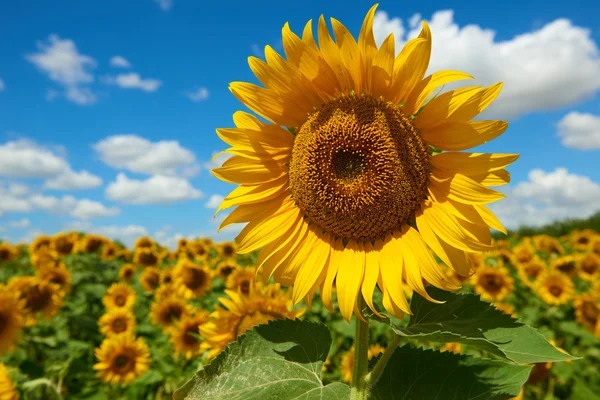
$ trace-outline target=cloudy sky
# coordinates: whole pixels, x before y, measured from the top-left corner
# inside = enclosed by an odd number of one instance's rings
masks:
[[[288,20],[293,31],[300,32],[307,20],[323,15],[340,19],[356,35],[371,2],[341,0],[292,2],[231,0],[225,3],[186,0],[78,1],[41,1],[2,2],[0,9],[0,238],[13,242],[28,241],[37,234],[72,229],[98,232],[131,243],[136,236],[148,234],[171,247],[179,237],[202,235],[225,241],[235,236],[235,228],[217,234],[218,219],[212,217],[218,202],[234,187],[216,180],[210,173],[212,155],[225,147],[215,134],[215,128],[232,126],[231,114],[242,107],[227,89],[229,81],[256,81],[246,63],[249,55],[261,56],[267,43],[281,52],[281,27]],[[487,85],[503,80],[503,92],[482,118],[501,118],[511,122],[506,134],[479,149],[485,152],[521,153],[521,158],[510,168],[512,183],[502,189],[509,198],[491,206],[509,228],[525,224],[536,225],[567,217],[586,217],[600,209],[600,100],[600,27],[591,2],[534,1],[485,3],[482,9],[472,5],[476,3],[382,1],[374,22],[378,43],[392,32],[398,45],[417,35],[421,18],[429,22],[433,36],[433,52],[429,73],[441,69],[459,69],[475,76],[477,84]]]

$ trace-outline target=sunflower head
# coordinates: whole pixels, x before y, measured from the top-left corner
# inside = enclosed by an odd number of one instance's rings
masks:
[[[48,266],[42,267],[36,270],[36,275],[41,279],[51,283],[57,285],[63,293],[63,295],[69,294],[71,291],[72,281],[71,274],[64,263],[60,263],[57,267]]]
[[[119,276],[123,281],[127,282],[131,282],[135,276],[137,269],[135,265],[128,263],[124,264],[123,264],[119,270]]]
[[[185,300],[172,296],[173,297],[168,297],[155,301],[151,306],[150,313],[150,317],[153,323],[167,331],[168,331],[174,327],[176,323],[184,317],[192,314],[192,308]]]
[[[191,258],[196,260],[200,262],[204,261],[208,259],[210,250],[210,246],[208,246],[201,240],[197,239],[188,245],[188,249],[192,256]]]
[[[153,239],[147,236],[145,236],[137,239],[134,243],[134,250],[136,251],[140,249],[147,248],[154,248],[156,245]]]
[[[536,254],[535,250],[532,245],[526,244],[522,244],[515,246],[512,250],[514,257],[515,263],[526,263],[530,261],[534,258]]]
[[[579,276],[584,279],[591,282],[595,281],[600,275],[600,256],[593,253],[588,253],[580,256],[578,262],[578,266]]]
[[[51,247],[41,247],[37,252],[30,255],[30,260],[35,269],[48,268],[52,268],[59,267],[61,263],[59,255],[57,251],[51,249]]]
[[[19,294],[19,298],[25,302],[25,307],[26,325],[31,326],[35,325],[39,313],[43,319],[50,319],[57,314],[60,309],[63,305],[63,297],[64,293],[60,290],[59,286],[34,276],[23,276],[10,279],[7,286],[9,290],[12,290]]]
[[[168,298],[180,296],[182,292],[186,292],[186,289],[182,288],[182,287],[175,283],[171,283],[171,284],[159,286],[154,293],[154,298],[156,302],[160,302]]]
[[[226,288],[230,290],[236,291],[243,295],[249,295],[254,288],[255,276],[255,268],[251,267],[240,267],[232,272],[226,279]]]
[[[12,380],[8,373],[6,366],[0,361],[0,400],[19,400],[19,394],[17,390],[14,385]]]
[[[131,310],[135,304],[136,300],[136,294],[132,287],[122,282],[117,283],[113,283],[107,290],[102,300],[103,303],[107,310],[118,309],[122,308]]]
[[[476,293],[480,294],[483,300],[492,301],[502,301],[513,292],[514,286],[514,280],[510,275],[508,271],[505,267],[497,267],[485,266],[476,271],[476,272],[471,279],[472,284]]]
[[[205,293],[210,290],[212,282],[212,272],[209,268],[186,259],[181,259],[174,269],[172,274],[176,285],[182,289],[182,294],[187,298],[193,298],[201,296]]]
[[[75,232],[69,232],[67,233],[61,232],[54,235],[52,239],[51,248],[57,252],[61,256],[65,256],[69,255],[75,251],[79,238],[79,234]]]
[[[149,348],[141,338],[136,339],[133,335],[125,334],[119,334],[105,339],[100,346],[95,351],[95,355],[98,361],[92,368],[97,371],[97,376],[105,382],[111,384],[126,384],[131,382],[145,373],[148,369],[151,361]]]
[[[600,256],[600,235],[595,235],[590,241],[590,243],[588,249],[591,252],[597,255],[598,256]]]
[[[174,281],[174,268],[172,267],[166,267],[160,270],[160,284],[163,285],[171,285]]]
[[[579,268],[578,260],[576,256],[563,256],[555,259],[551,262],[551,268],[560,272],[572,278],[576,277],[578,274],[578,266]]]
[[[185,316],[178,322],[170,333],[170,338],[175,354],[189,359],[200,354],[201,353],[200,342],[198,339],[199,333],[199,326],[209,321],[209,315],[207,311],[203,310],[195,310],[193,315]]]
[[[232,260],[223,260],[216,264],[216,273],[220,278],[225,280],[232,273],[236,270],[242,267],[236,262]]]
[[[98,323],[101,333],[108,337],[124,333],[133,335],[136,327],[136,320],[131,310],[124,308],[117,308],[110,310],[99,318]]]
[[[119,254],[120,249],[119,248],[115,243],[111,242],[107,242],[102,246],[101,257],[102,260],[112,260],[116,259]]]
[[[535,235],[533,239],[534,246],[536,250],[541,252],[551,254],[560,255],[564,254],[564,249],[559,240],[555,238],[548,235]]]
[[[19,251],[13,246],[9,243],[5,242],[1,242],[3,243],[0,243],[0,263],[8,262],[11,261],[19,256]]]
[[[142,247],[135,250],[133,261],[136,265],[144,268],[149,267],[154,267],[159,266],[162,260],[161,255],[157,249],[153,247]]]
[[[575,292],[575,288],[570,278],[557,270],[548,270],[539,276],[534,286],[534,289],[537,295],[549,305],[556,305],[554,306],[565,304],[573,298]]]
[[[585,229],[580,231],[578,230],[571,232],[571,237],[570,237],[572,245],[577,249],[584,250],[588,248],[591,241],[598,234],[594,230],[590,229]]]
[[[575,310],[576,321],[583,325],[587,329],[593,332],[597,323],[600,318],[600,300],[598,300],[595,294],[588,292],[576,296],[573,303]]]
[[[19,338],[20,333],[25,324],[25,301],[19,298],[19,292],[11,290],[0,283],[0,356],[12,348]]]
[[[81,253],[98,253],[101,249],[103,245],[109,242],[109,239],[103,236],[92,234],[88,234],[80,239],[77,245],[77,251]]]
[[[41,250],[41,249],[50,247],[52,243],[52,237],[48,235],[39,235],[30,243],[29,248],[29,252],[30,256],[36,253]]]
[[[160,285],[161,271],[156,267],[146,267],[142,272],[139,277],[140,284],[146,292],[154,292]]]
[[[518,263],[517,266],[518,273],[521,280],[525,285],[531,287],[534,283],[540,274],[547,270],[547,266],[546,262],[542,259],[538,257],[534,257],[534,258],[527,262],[523,263]]]
[[[220,256],[225,259],[235,258],[237,254],[237,247],[235,243],[233,242],[223,242],[217,246],[217,250]]]

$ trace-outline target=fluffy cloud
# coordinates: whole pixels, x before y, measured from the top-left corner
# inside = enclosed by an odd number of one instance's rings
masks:
[[[138,73],[133,72],[129,73],[119,74],[115,77],[107,77],[105,83],[114,84],[122,88],[129,89],[139,89],[148,92],[154,92],[158,90],[162,84],[161,80],[153,79],[142,79]]]
[[[201,198],[203,195],[201,191],[194,188],[187,179],[178,177],[162,175],[156,175],[144,180],[129,179],[124,173],[119,173],[115,182],[111,182],[106,189],[106,195],[109,199],[125,203],[136,204],[166,204],[188,200]]]
[[[207,208],[213,209],[217,209],[224,199],[224,196],[216,194],[213,194],[204,205]]]
[[[131,67],[131,63],[125,58],[121,56],[117,55],[112,57],[111,58],[109,62],[112,67],[121,68],[127,68]]]
[[[93,218],[97,218],[115,216],[119,214],[120,212],[119,208],[113,207],[109,208],[98,202],[86,199],[81,199],[83,200],[78,201],[76,206],[70,213],[71,216],[78,219],[83,219],[85,220]]]
[[[56,215],[69,215],[75,218],[87,220],[87,219],[114,216],[119,215],[120,211],[117,207],[109,208],[98,202],[87,199],[78,200],[72,196],[64,196],[60,198],[54,196],[34,195],[27,200],[34,207]]]
[[[183,147],[176,141],[163,141],[153,142],[133,134],[117,135],[108,137],[92,146],[103,161],[108,165],[115,168],[126,169],[133,172],[150,174],[173,175],[187,168],[195,168],[196,162],[195,155],[189,150]]]
[[[27,193],[27,187],[23,185],[11,185],[7,188],[0,182],[0,215],[10,212],[29,212],[32,208],[31,204],[26,200],[21,197]]]
[[[505,224],[509,228],[516,228],[523,225],[534,226],[540,226],[558,220],[566,218],[586,218],[600,210],[600,185],[588,177],[570,173],[564,168],[558,168],[551,172],[546,172],[540,169],[531,170],[527,181],[518,183],[507,195],[507,199],[491,204],[490,207]]]
[[[600,87],[600,51],[591,36],[590,30],[576,26],[566,19],[558,19],[545,25],[537,30],[520,34],[507,41],[496,41],[495,31],[472,24],[461,27],[453,21],[453,10],[442,10],[434,13],[429,22],[433,36],[431,60],[428,73],[444,69],[454,69],[464,71],[474,76],[477,84],[487,85],[500,81],[505,83],[502,93],[486,113],[486,117],[512,118],[531,112],[552,109],[576,103],[592,96]],[[374,30],[377,43],[381,43],[389,33],[394,33],[398,50],[408,40],[417,36],[421,28],[417,22],[421,16],[415,15],[409,21],[410,30],[406,31],[400,18],[391,18],[384,12],[378,12],[375,17]]]
[[[192,92],[187,93],[186,96],[191,100],[195,102],[199,102],[208,99],[209,94],[208,89],[204,88],[198,88],[198,89]]]
[[[56,82],[65,88],[65,94],[66,98],[75,103],[82,105],[91,104],[95,102],[96,98],[90,88],[80,86],[92,83],[94,79],[91,69],[95,68],[97,64],[96,60],[89,56],[80,54],[74,42],[68,39],[62,39],[57,35],[53,34],[48,37],[47,42],[37,41],[38,52],[26,55],[26,59],[48,75],[50,79]]]
[[[8,224],[9,227],[15,229],[23,229],[28,228],[31,224],[30,220],[26,218],[24,218],[20,220],[9,221]]]
[[[162,10],[166,11],[170,10],[173,6],[174,5],[174,1],[172,0],[154,0]]]
[[[567,147],[582,150],[600,149],[600,116],[585,113],[571,112],[558,121],[558,134],[561,138],[562,144]]]
[[[205,169],[210,170],[221,167],[225,161],[231,157],[232,155],[229,153],[222,153],[214,152],[212,158],[209,162],[205,162],[203,165]]]
[[[45,188],[59,190],[72,190],[93,188],[101,186],[102,182],[103,182],[101,178],[92,174],[87,171],[83,170],[77,173],[69,169],[65,172],[55,178],[47,180],[44,185]]]

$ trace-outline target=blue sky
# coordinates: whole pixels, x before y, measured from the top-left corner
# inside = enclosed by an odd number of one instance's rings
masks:
[[[232,126],[231,113],[244,108],[227,89],[229,81],[256,81],[247,65],[247,56],[260,56],[267,43],[281,52],[281,28],[287,20],[299,35],[308,18],[316,21],[320,14],[339,19],[356,35],[371,1],[309,1],[289,3],[270,1],[213,3],[179,0],[3,2],[0,6],[0,232],[0,238],[14,242],[31,239],[34,235],[75,228],[102,233],[129,243],[137,236],[146,233],[171,246],[179,236],[207,235],[221,241],[235,236],[235,229],[216,234],[217,221],[212,217],[216,200],[234,188],[210,175],[211,156],[226,146],[215,135],[215,128]],[[374,29],[378,42],[394,32],[397,45],[417,35],[419,19],[430,21],[433,37],[431,72],[441,69],[458,69],[475,75],[477,85],[505,81],[503,93],[482,118],[506,119],[511,123],[506,134],[477,150],[522,154],[510,170],[513,182],[502,189],[510,197],[492,206],[506,225],[539,224],[570,216],[585,217],[600,209],[600,170],[597,159],[600,148],[600,28],[592,1],[573,3],[541,1],[490,3],[477,8],[466,2],[415,2],[381,1]]]

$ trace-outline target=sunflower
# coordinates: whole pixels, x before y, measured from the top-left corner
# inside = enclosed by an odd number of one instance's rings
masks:
[[[158,266],[161,262],[161,257],[159,253],[155,248],[149,247],[143,247],[136,250],[134,254],[133,262],[138,265],[145,268],[148,267],[154,267]]]
[[[107,310],[122,308],[131,310],[135,304],[136,300],[136,294],[134,290],[128,285],[124,283],[120,282],[118,283],[114,283],[107,289],[102,301]]]
[[[212,358],[240,335],[257,325],[267,323],[271,320],[283,318],[294,319],[304,313],[303,309],[291,309],[292,305],[289,293],[283,291],[279,284],[264,285],[259,280],[255,286],[255,290],[248,296],[243,296],[233,291],[225,290],[225,294],[230,298],[219,298],[219,302],[226,308],[216,305],[216,309],[211,315],[211,320],[200,326],[200,334],[204,339],[201,348],[208,351],[207,358]]]
[[[106,242],[102,247],[101,255],[100,256],[102,260],[112,260],[116,259],[119,253],[119,248],[116,244],[111,242]]]
[[[150,317],[153,323],[167,331],[174,327],[177,321],[184,317],[192,314],[192,308],[185,300],[175,297],[168,297],[154,302],[151,306],[150,313]]]
[[[576,296],[573,302],[573,305],[575,309],[575,313],[576,321],[583,325],[587,329],[593,332],[597,323],[600,318],[600,302],[594,294],[588,292]]]
[[[187,246],[189,250],[193,256],[193,259],[200,261],[204,261],[208,259],[210,248],[211,247],[206,245],[199,240],[195,240]]]
[[[176,283],[171,283],[171,284],[159,286],[154,293],[154,297],[155,301],[160,302],[167,298],[180,296],[179,295],[186,290],[182,289],[181,286],[174,284]]]
[[[571,242],[573,246],[577,249],[581,250],[585,250],[588,248],[591,241],[597,234],[594,230],[590,229],[586,229],[581,231],[573,231],[571,234]]]
[[[216,264],[216,272],[219,277],[223,279],[225,279],[232,273],[236,270],[242,267],[236,262],[232,260],[223,260]]]
[[[212,271],[205,267],[188,260],[184,259],[179,261],[173,270],[172,274],[174,277],[175,284],[180,287],[185,298],[194,298],[202,296],[205,293],[210,290],[212,282]]]
[[[232,147],[224,151],[234,155],[212,173],[221,180],[241,185],[228,195],[217,210],[238,206],[221,224],[221,228],[233,223],[248,223],[236,239],[241,255],[261,248],[257,267],[283,284],[294,285],[293,303],[313,294],[320,286],[323,302],[330,310],[332,289],[335,279],[340,310],[345,319],[350,320],[359,292],[374,312],[372,296],[376,284],[382,290],[384,307],[397,317],[410,310],[403,292],[403,275],[412,289],[433,301],[424,289],[423,280],[446,290],[455,289],[428,249],[433,250],[444,263],[463,275],[468,275],[472,265],[466,254],[492,249],[489,228],[506,231],[485,205],[506,197],[488,186],[504,185],[511,179],[504,168],[517,159],[519,155],[458,152],[491,140],[507,130],[505,121],[469,121],[490,105],[501,90],[501,82],[485,89],[479,86],[453,90],[424,103],[440,85],[473,77],[457,71],[441,71],[424,78],[431,52],[431,33],[425,21],[419,37],[408,42],[396,59],[392,33],[378,49],[373,34],[374,5],[367,15],[357,42],[338,20],[332,20],[337,43],[330,36],[323,16],[318,23],[319,48],[308,23],[302,39],[291,32],[287,23],[283,29],[283,44],[287,60],[266,46],[266,62],[250,56],[249,66],[266,88],[243,82],[233,82],[229,89],[244,105],[272,123],[265,123],[245,112],[234,113],[235,128],[217,129],[218,136]]]
[[[525,263],[521,263],[517,264],[517,269],[519,277],[523,283],[527,286],[531,287],[535,282],[539,275],[543,273],[547,268],[545,261],[540,258],[536,256],[531,260]]]
[[[442,345],[439,351],[442,352],[450,352],[456,354],[461,354],[463,350],[462,346],[460,343],[456,342],[450,342],[443,345]]]
[[[57,252],[61,256],[66,256],[72,254],[75,249],[79,239],[79,235],[75,232],[64,233],[63,232],[55,234],[52,238],[51,248]]]
[[[30,254],[30,261],[34,268],[38,269],[45,268],[50,268],[59,267],[61,263],[59,255],[57,251],[53,250],[49,247],[42,247],[35,253]]]
[[[118,335],[106,338],[99,347],[95,349],[95,353],[98,363],[93,366],[93,369],[98,371],[97,376],[107,383],[116,384],[124,384],[129,383],[144,374],[149,368],[151,361],[149,348],[143,340],[127,334]]]
[[[536,255],[535,249],[531,245],[527,244],[522,244],[515,246],[512,250],[513,256],[516,263],[526,263],[532,260]]]
[[[581,256],[578,261],[578,266],[579,276],[584,279],[591,282],[595,281],[600,274],[600,257],[593,253],[589,253]]]
[[[161,271],[156,267],[146,267],[142,272],[139,277],[140,283],[146,292],[154,292],[160,285]]]
[[[492,301],[502,301],[513,292],[514,286],[514,279],[509,275],[508,270],[504,267],[497,267],[485,266],[476,271],[476,272],[471,279],[471,282],[474,287],[474,291],[479,294],[483,300]]]
[[[173,276],[174,268],[172,267],[167,267],[160,270],[160,284],[163,285],[169,285],[173,283],[174,279],[174,274]]]
[[[510,250],[504,249],[501,249],[493,251],[490,252],[490,256],[495,259],[499,260],[502,264],[507,265],[512,265],[515,263],[515,259],[513,254]]]
[[[513,305],[506,303],[494,303],[494,307],[499,310],[503,312],[505,314],[513,316],[513,318],[517,318],[517,314],[516,313],[515,308]]]
[[[564,254],[564,249],[559,240],[553,237],[546,235],[537,235],[533,237],[533,243],[536,250],[542,252],[552,254],[560,255]]]
[[[231,258],[235,258],[236,254],[237,248],[236,244],[233,242],[224,242],[217,246],[217,250],[220,256],[225,259]]]
[[[510,243],[506,240],[498,240],[494,239],[493,238],[492,243],[493,248],[498,250],[501,249],[509,250],[510,248]]]
[[[177,244],[177,249],[180,250],[187,247],[189,243],[189,240],[186,238],[179,238]]]
[[[72,281],[71,274],[64,263],[60,263],[57,267],[48,266],[42,267],[36,270],[36,276],[43,280],[47,281],[54,284],[58,286],[63,293],[63,295],[69,294],[71,291]]]
[[[562,256],[564,257],[559,257],[553,260],[551,264],[551,268],[556,270],[572,278],[576,277],[578,274],[578,260],[576,256]]]
[[[588,250],[598,256],[600,256],[600,235],[596,235],[595,237],[591,239]]]
[[[237,291],[244,295],[249,295],[250,292],[254,284],[255,276],[255,269],[252,267],[245,267],[243,268],[239,268],[234,271],[227,277],[226,282],[226,288],[230,290]]]
[[[124,248],[122,249],[120,249],[117,253],[116,258],[124,261],[130,263],[128,262],[132,262],[133,258],[132,252],[130,249]]]
[[[156,244],[155,243],[153,239],[147,236],[145,236],[137,239],[134,243],[134,250],[136,251],[140,249],[147,248],[154,248]]]
[[[30,256],[36,253],[41,250],[41,249],[50,247],[52,243],[52,237],[48,235],[39,235],[30,243],[29,248],[29,252]]]
[[[14,388],[13,382],[11,378],[8,374],[8,372],[4,364],[0,362],[0,400],[19,400],[19,394],[15,387]]]
[[[188,359],[201,354],[200,343],[197,336],[199,335],[199,326],[209,321],[209,312],[202,310],[196,310],[192,316],[185,316],[178,322],[170,333],[170,340],[173,346],[175,355],[180,355]]]
[[[7,286],[8,290],[18,293],[19,298],[25,302],[25,322],[26,326],[32,326],[36,324],[38,312],[40,313],[43,319],[49,320],[56,314],[63,305],[62,293],[59,286],[34,276],[15,277],[10,279]]]
[[[91,234],[87,234],[77,242],[77,252],[84,253],[97,253],[101,248],[104,244],[110,241],[105,237],[98,235]]]
[[[556,270],[548,270],[539,276],[534,286],[534,289],[537,295],[549,305],[559,305],[564,304],[571,300],[573,297],[575,290],[573,283],[568,276]]]
[[[1,242],[3,243],[0,243],[0,263],[7,262],[11,261],[19,256],[19,251],[13,246],[9,243],[5,242]]]
[[[352,381],[352,374],[354,363],[354,345],[352,345],[350,349],[342,356],[341,361],[341,369],[342,381],[349,383]],[[370,360],[386,350],[380,344],[372,344],[368,350],[368,359]]]
[[[11,349],[18,340],[21,331],[25,324],[24,313],[25,302],[18,297],[18,292],[12,291],[4,285],[0,284],[0,356],[7,351]]]
[[[133,279],[135,275],[137,268],[133,265],[129,263],[125,263],[127,264],[123,264],[119,270],[119,276],[123,281],[127,282],[131,282]]]
[[[100,317],[98,321],[99,328],[101,333],[108,337],[124,333],[133,335],[136,327],[136,320],[131,310],[123,308],[117,308],[108,311],[108,312]]]

